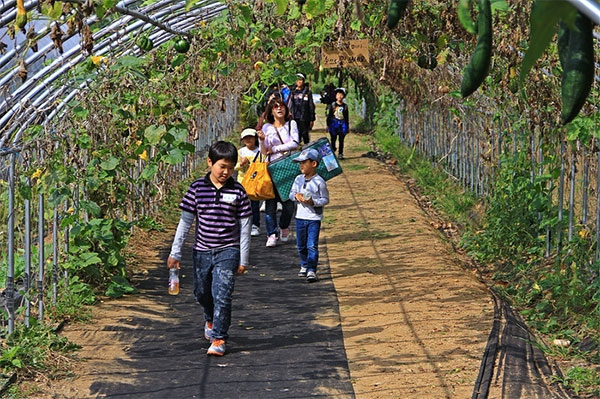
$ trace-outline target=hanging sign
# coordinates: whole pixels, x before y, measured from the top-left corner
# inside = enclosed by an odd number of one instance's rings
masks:
[[[359,40],[350,40],[344,42],[341,48],[337,47],[337,43],[324,43],[322,48],[321,65],[322,68],[333,68],[356,67],[367,67],[369,64],[369,58],[368,39],[363,39]]]

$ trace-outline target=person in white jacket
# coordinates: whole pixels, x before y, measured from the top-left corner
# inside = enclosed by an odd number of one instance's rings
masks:
[[[299,277],[306,277],[308,282],[314,282],[318,280],[316,273],[319,255],[318,250],[319,233],[323,216],[323,207],[329,203],[329,194],[326,182],[316,171],[321,158],[317,149],[305,149],[293,162],[299,162],[301,174],[296,177],[289,198],[298,203],[296,214],[296,239],[300,262]]]

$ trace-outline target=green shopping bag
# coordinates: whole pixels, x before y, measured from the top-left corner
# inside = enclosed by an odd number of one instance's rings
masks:
[[[282,200],[287,200],[295,179],[301,173],[298,164],[292,161],[300,155],[301,151],[297,151],[268,164],[268,170],[274,185]],[[342,173],[343,171],[335,155],[327,138],[321,138],[303,146],[302,150],[313,148],[317,150],[322,158],[317,168],[317,173],[326,181]]]

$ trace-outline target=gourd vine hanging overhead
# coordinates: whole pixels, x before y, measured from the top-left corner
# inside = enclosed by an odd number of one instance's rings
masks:
[[[395,28],[405,12],[409,2],[409,0],[390,0],[388,8],[387,17],[387,25],[389,29]]]
[[[572,29],[563,26],[562,38],[559,38],[559,54],[562,53],[561,61],[563,68],[561,87],[562,108],[561,113],[561,120],[564,125],[571,122],[578,114],[585,102],[589,94],[593,84],[595,71],[594,64],[593,31],[593,23],[584,15],[579,11]],[[568,44],[567,49],[564,48],[566,39],[564,38],[568,38]]]
[[[459,0],[457,7],[457,13],[459,20],[466,31],[472,34],[477,34],[477,26],[473,20],[471,14],[472,4],[472,0]]]
[[[478,35],[477,44],[469,63],[464,71],[461,86],[461,93],[462,97],[466,97],[473,93],[481,85],[488,73],[492,54],[492,22],[490,0],[478,0],[479,12],[477,20],[478,24]]]

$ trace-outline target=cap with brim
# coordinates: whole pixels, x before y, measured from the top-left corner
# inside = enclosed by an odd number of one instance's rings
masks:
[[[257,132],[255,129],[249,128],[245,128],[241,133],[241,138],[243,139],[244,137],[251,136],[255,137],[257,136]]]
[[[337,87],[339,88],[336,88],[334,92],[336,92],[334,93],[341,92],[345,97],[346,95],[346,89],[342,87]]]
[[[301,162],[307,160],[312,160],[318,162],[320,161],[321,157],[318,151],[314,149],[307,149],[302,151],[300,155],[294,159],[292,160],[295,162]]]
[[[297,73],[296,76],[301,79],[304,80],[306,79],[306,76],[302,73]]]

